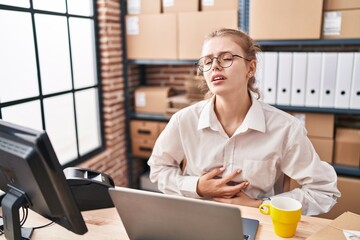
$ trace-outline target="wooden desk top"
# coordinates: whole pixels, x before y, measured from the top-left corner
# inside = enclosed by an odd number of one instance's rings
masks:
[[[53,224],[44,228],[34,230],[31,240],[48,240],[52,239],[61,240],[75,240],[79,239],[96,240],[100,240],[104,239],[109,240],[115,239],[120,240],[129,240],[120,218],[115,208],[104,209],[81,212],[88,227],[88,232],[83,235],[77,235],[56,224]],[[257,234],[256,240],[262,240],[285,239],[276,236],[273,230],[270,216],[264,215],[259,212],[257,208],[244,207],[240,207],[243,217],[258,219],[260,222],[259,228]],[[297,231],[295,236],[288,239],[305,239],[317,231],[329,224],[331,220],[321,218],[302,216],[301,221],[298,225]],[[30,210],[28,218],[24,227],[34,227],[43,225],[49,223],[49,220],[35,213]],[[0,239],[4,239],[6,238],[2,235]]]

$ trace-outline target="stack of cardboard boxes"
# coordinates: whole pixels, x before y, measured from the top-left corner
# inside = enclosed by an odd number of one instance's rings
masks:
[[[194,0],[127,0],[128,12],[126,18],[126,27],[127,55],[128,59],[148,59],[175,60],[179,59],[184,60],[191,60],[199,58],[202,44],[205,36],[211,31],[220,27],[237,28],[238,24],[238,0],[220,0],[204,1]]]
[[[360,23],[360,1],[356,0],[296,0],[292,1],[284,0],[250,0],[250,6],[249,33],[255,40],[288,40],[311,39],[337,39],[360,38],[360,29],[356,23]]]
[[[320,158],[322,160],[332,164],[333,160],[334,132],[334,114],[328,114],[306,113],[292,113],[295,117],[302,121],[308,133],[308,136]]]
[[[251,37],[257,40],[288,40],[311,39],[319,39],[321,35],[322,17],[323,0],[291,0],[293,1],[285,0],[251,0],[250,3],[249,29],[249,33]]]
[[[360,129],[348,128],[336,128],[335,146],[335,150],[334,163],[340,165],[348,166],[349,167],[360,168]]]
[[[360,38],[360,28],[358,23],[360,23],[360,0],[324,0],[324,10],[323,27],[322,38],[327,39],[337,39],[356,38]]]
[[[141,120],[132,120],[130,124],[132,140],[132,154],[137,157],[146,158],[150,157],[156,140],[166,125],[166,122],[151,121]]]

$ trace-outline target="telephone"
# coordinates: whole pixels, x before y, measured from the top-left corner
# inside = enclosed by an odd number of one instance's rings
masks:
[[[85,168],[69,167],[64,169],[64,174],[76,201],[80,210],[80,211],[84,211],[105,208],[114,207],[113,203],[108,192],[108,187],[114,187],[114,183],[113,179],[109,176],[103,173],[88,169]]]

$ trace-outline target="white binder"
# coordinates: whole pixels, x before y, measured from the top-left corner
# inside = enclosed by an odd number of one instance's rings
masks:
[[[264,69],[264,56],[263,52],[258,52],[256,56],[257,60],[256,70],[255,79],[256,79],[255,86],[259,89],[260,93],[260,100],[263,100],[264,97],[263,94],[264,91],[263,90],[264,81],[263,77]]]
[[[265,52],[263,53],[264,57],[264,67],[263,78],[264,80],[263,87],[264,102],[271,104],[275,104],[276,100],[276,85],[277,81],[278,63],[278,53],[276,52]]]
[[[291,97],[291,103],[289,103],[293,106],[304,106],[305,104],[305,93],[306,89],[305,89],[307,69],[307,53],[303,52],[295,52],[293,55],[293,66],[292,70]]]
[[[279,105],[290,105],[291,82],[292,72],[292,63],[293,53],[289,52],[281,52],[279,53],[278,70],[278,76],[277,91],[276,104]]]
[[[351,85],[353,70],[354,53],[348,52],[342,52],[338,53],[338,60],[337,69],[335,93],[335,108],[349,108],[350,104]]]
[[[321,81],[320,92],[320,107],[330,108],[334,108],[335,98],[336,76],[337,69],[338,53],[329,52],[325,52],[324,54],[323,52],[322,69]]]
[[[350,108],[353,109],[360,109],[360,54],[358,51],[354,56],[353,72],[352,77],[351,93],[350,100]]]
[[[314,52],[309,52],[308,55],[308,59],[306,79],[306,85],[305,102],[305,106],[310,107],[319,107],[320,101],[320,83],[321,79],[322,57],[322,53]]]

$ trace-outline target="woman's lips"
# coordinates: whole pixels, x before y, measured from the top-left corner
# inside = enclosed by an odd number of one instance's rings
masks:
[[[225,77],[224,76],[220,74],[215,74],[217,75],[213,75],[211,78],[211,82],[223,80],[225,80]]]

